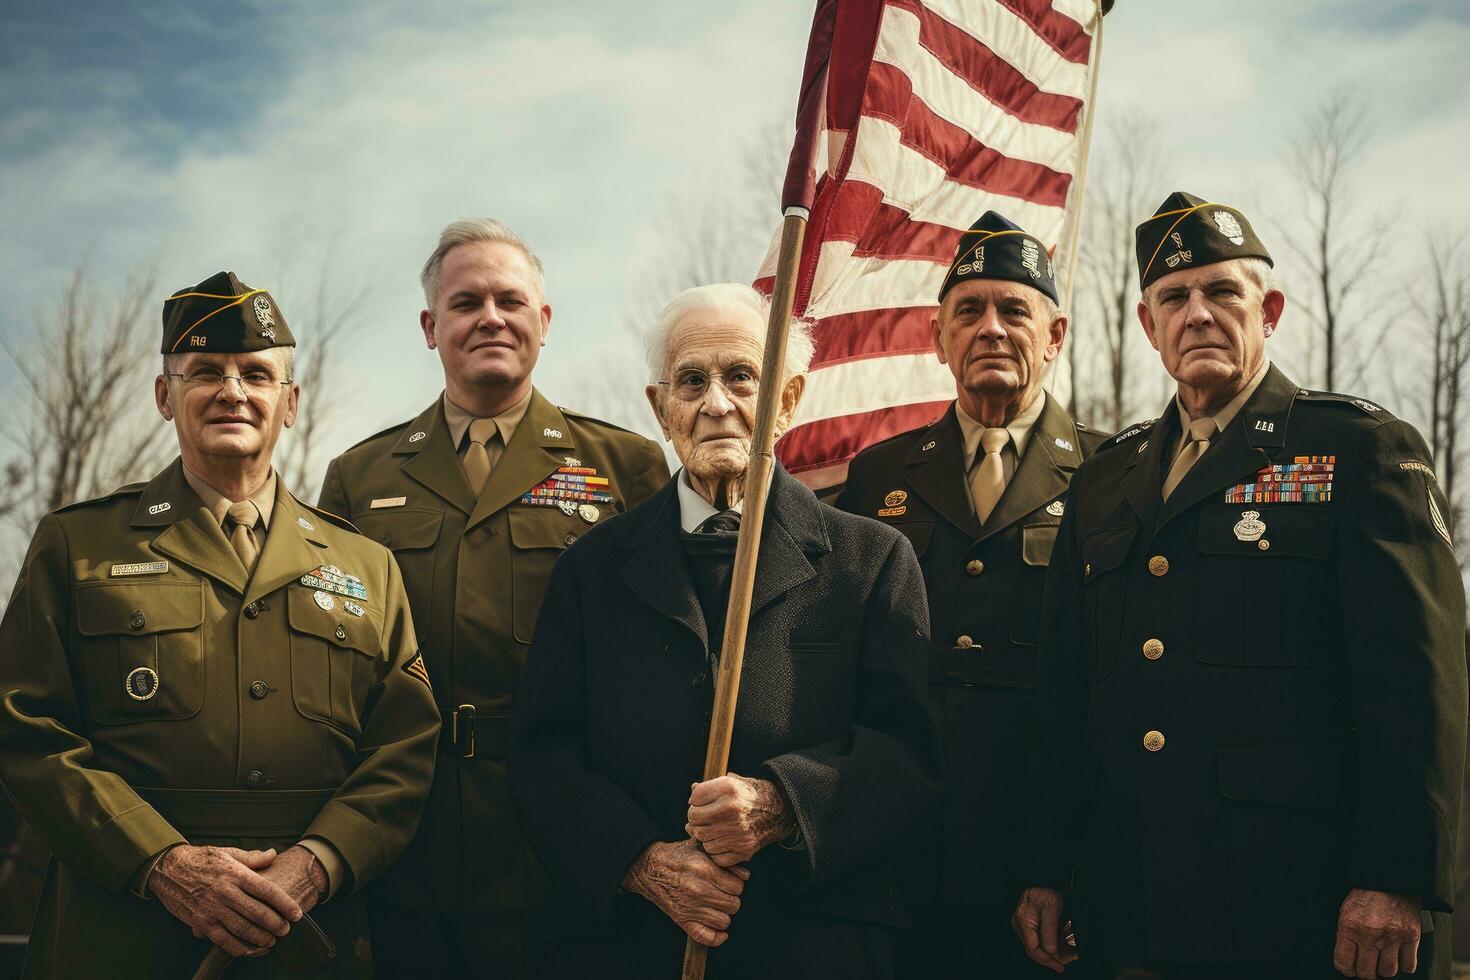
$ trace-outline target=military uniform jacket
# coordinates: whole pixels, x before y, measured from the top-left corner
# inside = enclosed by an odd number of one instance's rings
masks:
[[[939,421],[872,446],[851,461],[847,484],[836,505],[847,511],[880,519],[906,534],[919,558],[928,595],[932,639],[929,658],[930,694],[941,721],[945,748],[946,788],[941,828],[925,838],[932,847],[930,877],[922,885],[929,899],[975,902],[1006,910],[998,926],[1008,930],[1009,911],[1023,887],[1016,859],[1021,828],[1016,798],[1029,770],[1032,700],[1044,578],[1062,514],[1062,498],[1073,471],[1103,437],[1076,424],[1053,398],[1048,399],[1001,499],[983,529],[972,510],[966,478],[963,439],[953,404]]]
[[[1275,367],[1164,503],[1159,492],[1181,430],[1173,404],[1156,424],[1129,427],[1081,467],[1074,478],[1046,586],[1038,696],[1039,748],[1033,820],[1038,836],[1033,882],[1072,891],[1081,956],[1110,961],[1301,965],[1329,975],[1339,903],[1352,887],[1418,896],[1427,910],[1448,910],[1454,891],[1454,847],[1467,728],[1463,590],[1447,526],[1449,508],[1433,478],[1427,447],[1414,428],[1366,400],[1299,389]]]
[[[191,490],[177,460],[149,483],[127,486],[107,497],[63,508],[41,520],[0,629],[0,781],[53,855],[27,960],[27,976],[188,976],[209,948],[156,902],[129,891],[145,862],[168,846],[186,842],[281,848],[309,835],[329,841],[350,868],[351,889],[370,881],[399,854],[414,830],[430,784],[438,719],[422,668],[399,572],[389,552],[294,499],[279,482],[270,530],[250,581],[219,524]],[[354,935],[336,935],[341,975],[365,975],[368,967]],[[327,928],[336,897],[314,914]],[[344,584],[303,584],[324,575]]]
[[[559,409],[536,392],[477,501],[472,494],[447,428],[440,397],[416,418],[371,437],[334,460],[327,470],[319,505],[352,520],[367,535],[392,549],[402,569],[420,642],[445,723],[434,789],[417,839],[380,886],[386,901],[445,912],[515,909],[539,903],[545,885],[511,812],[505,770],[513,696],[552,567],[567,546],[600,522],[644,499],[669,480],[663,450],[647,439],[609,424]],[[523,496],[568,465],[607,479],[612,501],[587,505],[565,499],[566,508],[523,503]]]

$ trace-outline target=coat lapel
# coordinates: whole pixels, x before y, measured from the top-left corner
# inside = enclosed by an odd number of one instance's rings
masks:
[[[472,509],[467,528],[473,528],[541,482],[566,463],[567,456],[576,457],[576,446],[564,415],[537,391],[533,391],[532,398],[522,419]],[[459,469],[457,457],[454,465]]]
[[[244,593],[246,578],[245,570],[219,524],[184,478],[181,459],[177,459],[144,487],[131,522],[135,528],[163,527],[150,544],[153,550],[219,582],[237,593]]]
[[[265,544],[245,592],[245,601],[250,602],[267,595],[318,567],[323,559],[323,550],[328,546],[317,525],[325,520],[297,502],[278,478],[275,503]],[[343,569],[348,574],[354,574],[354,569]],[[370,601],[382,598],[369,596]]]
[[[1080,440],[1070,416],[1049,394],[1044,394],[1046,401],[1041,415],[1031,432],[1026,451],[990,517],[981,527],[977,540],[983,540],[1030,514],[1065,491],[1071,476],[1081,461]]]
[[[1226,429],[1184,477],[1161,509],[1158,522],[1160,526],[1187,509],[1272,463],[1267,449],[1283,447],[1287,418],[1297,390],[1294,383],[1273,366],[1261,383]]]
[[[622,580],[639,599],[659,613],[683,625],[698,637],[702,647],[708,647],[708,631],[679,538],[680,514],[675,477],[646,502],[629,512],[627,526],[623,533],[623,544],[632,552],[621,571]]]
[[[445,421],[441,396],[405,428],[391,451],[396,456],[407,456],[402,465],[403,472],[444,500],[467,514],[474,509],[475,500],[466,480]]]
[[[751,615],[752,619],[763,609],[784,595],[817,576],[809,555],[829,553],[830,544],[817,500],[812,492],[778,465],[775,470],[765,516],[752,600]]]
[[[1140,445],[1131,449],[1132,457],[1125,463],[1126,469],[1121,484],[1125,496],[1143,526],[1151,530],[1155,525],[1162,507],[1161,492],[1162,484],[1170,459],[1169,452],[1180,431],[1177,414],[1171,401]]]
[[[952,402],[946,414],[925,432],[909,455],[907,462],[907,481],[928,506],[958,528],[972,540],[980,538],[981,529],[972,509],[965,476],[963,439],[955,413],[955,407]]]

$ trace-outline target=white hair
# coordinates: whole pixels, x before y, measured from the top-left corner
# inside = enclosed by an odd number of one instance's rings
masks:
[[[1271,263],[1263,258],[1253,256],[1230,260],[1240,270],[1258,287],[1261,297],[1272,291],[1281,291],[1277,277]],[[1141,291],[1141,301],[1152,310],[1153,307],[1153,293],[1157,280]]]
[[[644,336],[646,359],[650,383],[662,380],[668,365],[670,337],[678,324],[693,313],[705,312],[744,314],[754,312],[763,326],[769,319],[771,304],[770,298],[747,285],[738,283],[721,283],[688,288],[667,303]],[[808,371],[814,352],[814,341],[810,324],[798,318],[792,318],[788,330],[784,370],[785,380]]]
[[[545,280],[543,264],[522,238],[500,220],[486,217],[458,220],[446,226],[441,233],[436,247],[424,264],[420,278],[428,308],[434,308],[443,260],[450,250],[460,245],[480,243],[497,243],[509,245],[521,251],[533,271],[539,298],[545,301]]]

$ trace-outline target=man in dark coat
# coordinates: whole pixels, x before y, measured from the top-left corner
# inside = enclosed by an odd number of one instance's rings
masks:
[[[1139,229],[1140,319],[1179,392],[1157,421],[1127,428],[1080,468],[1073,481],[1047,584],[1038,689],[1039,757],[1034,777],[1036,857],[1033,881],[1016,910],[1016,925],[1034,958],[1060,969],[1073,954],[1057,938],[1059,922],[1073,919],[1079,960],[1067,971],[1112,977],[1122,968],[1142,967],[1161,978],[1449,977],[1448,923],[1467,720],[1463,590],[1452,546],[1448,504],[1435,481],[1430,454],[1417,431],[1369,400],[1299,388],[1265,358],[1265,341],[1279,323],[1285,299],[1272,283],[1269,255],[1238,210],[1176,193]]]
[[[966,976],[1041,977],[1050,973],[1028,959],[1009,926],[1016,897],[1026,884],[1016,842],[1024,836],[1024,817],[1016,801],[1028,778],[1036,655],[1044,580],[1071,473],[1103,438],[1075,421],[1040,385],[1043,371],[1061,352],[1068,320],[1059,310],[1050,263],[1041,243],[996,212],[987,212],[960,240],[932,322],[936,354],[955,375],[957,399],[938,421],[879,443],[853,458],[837,507],[887,522],[909,537],[923,568],[931,625],[930,696],[941,719],[946,773],[944,804],[930,833],[921,834],[908,890],[914,926],[903,972],[911,977]]]
[[[651,402],[685,469],[648,501],[592,530],[568,550],[553,572],[521,684],[512,738],[511,789],[523,827],[552,879],[559,920],[548,933],[543,976],[640,978],[677,975],[685,934],[711,947],[709,977],[890,977],[894,968],[894,935],[906,922],[888,859],[913,835],[938,789],[938,736],[922,689],[928,626],[922,578],[907,539],[882,524],[823,506],[796,479],[777,469],[766,511],[728,776],[700,783],[764,342],[764,301],[745,285],[689,289],[668,305],[650,336]],[[790,424],[811,352],[810,335],[798,329],[790,348],[778,432]]]

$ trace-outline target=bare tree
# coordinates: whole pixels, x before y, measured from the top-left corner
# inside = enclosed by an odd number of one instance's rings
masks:
[[[1375,256],[1380,255],[1388,224],[1382,216],[1365,214],[1353,204],[1352,177],[1373,132],[1361,96],[1342,90],[1300,118],[1300,134],[1292,145],[1289,163],[1305,200],[1304,229],[1284,228],[1284,236],[1311,285],[1303,294],[1305,311],[1320,338],[1322,384],[1333,391],[1341,384],[1361,384],[1367,363],[1343,364],[1342,353],[1355,295],[1364,287]]]
[[[23,385],[23,403],[0,421],[0,437],[13,444],[18,454],[8,463],[6,479],[17,487],[4,514],[18,531],[28,536],[41,514],[72,501],[110,491],[122,483],[149,475],[167,453],[167,428],[153,411],[150,381],[158,368],[155,276],[150,269],[134,270],[111,292],[97,288],[83,263],[63,288],[54,309],[37,318],[29,342],[0,340],[0,344],[14,363]]]
[[[1422,295],[1414,304],[1431,340],[1431,369],[1428,412],[1430,445],[1439,473],[1440,481],[1457,523],[1465,511],[1457,478],[1462,448],[1458,426],[1465,421],[1467,406],[1467,369],[1470,365],[1470,246],[1464,233],[1426,237],[1424,265],[1428,272],[1427,295]]]
[[[1088,199],[1076,303],[1079,314],[1069,340],[1077,382],[1072,388],[1072,410],[1101,427],[1116,430],[1135,417],[1138,390],[1129,369],[1140,332],[1135,311],[1139,293],[1133,231],[1140,215],[1148,214],[1159,186],[1163,185],[1158,124],[1150,117],[1130,112],[1114,118],[1107,127],[1087,191]]]

